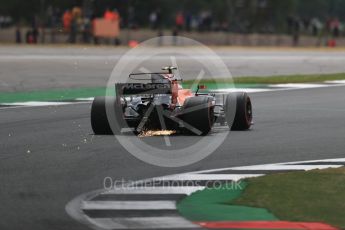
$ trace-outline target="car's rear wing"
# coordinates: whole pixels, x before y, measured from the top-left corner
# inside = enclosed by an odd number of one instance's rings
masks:
[[[172,92],[171,84],[169,83],[117,83],[116,85],[115,83],[116,94],[117,96],[128,95],[143,95],[162,94],[171,94]]]

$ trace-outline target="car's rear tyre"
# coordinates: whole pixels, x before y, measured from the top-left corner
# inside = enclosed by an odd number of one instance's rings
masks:
[[[253,115],[252,111],[252,107],[251,100],[247,93],[243,92],[237,92],[234,94],[228,94],[226,98],[225,107],[228,125],[231,130],[246,130],[250,128],[252,124]],[[235,99],[236,101],[236,110],[233,122],[230,122],[231,118],[229,114],[230,112],[228,111],[232,110],[231,105],[231,104],[235,105],[230,101]]]
[[[94,134],[99,135],[111,135],[114,133],[113,132],[109,123],[109,122],[106,109],[107,106],[111,106],[114,107],[115,105],[115,97],[95,97],[95,98],[92,104],[91,111],[91,124]]]
[[[213,98],[208,96],[197,96],[193,97],[187,98],[184,104],[183,108],[183,112],[182,119],[185,123],[185,129],[189,133],[195,135],[204,135],[208,134],[212,127],[214,123],[214,111]]]

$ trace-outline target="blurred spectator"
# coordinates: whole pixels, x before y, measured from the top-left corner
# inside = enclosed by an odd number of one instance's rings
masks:
[[[4,26],[4,21],[5,17],[1,15],[0,16],[0,28],[3,28]]]
[[[66,10],[64,14],[63,15],[62,19],[63,23],[63,27],[66,32],[69,32],[71,28],[72,20],[73,16],[72,18],[72,14],[70,10]]]
[[[0,16],[0,28],[6,27],[4,26],[5,24],[5,17],[1,15]]]
[[[202,11],[200,14],[199,30],[202,31],[209,31],[211,30],[211,26],[213,21],[212,14],[210,11],[206,10],[207,11]]]
[[[151,29],[156,29],[157,27],[157,13],[156,11],[152,11],[149,16],[149,20]]]
[[[176,29],[181,30],[183,29],[184,25],[185,22],[183,13],[180,11],[176,14],[175,21]]]
[[[113,16],[113,12],[108,8],[107,8],[104,13],[103,17],[105,18],[103,19],[112,20]]]
[[[77,31],[77,21],[74,19],[72,19],[72,20],[69,33],[69,37],[68,39],[69,43],[76,43]]]
[[[301,21],[302,25],[303,25],[303,29],[306,30],[309,28],[310,28],[311,22],[311,20],[307,18],[303,18]]]
[[[83,23],[82,18],[82,11],[80,7],[78,6],[76,6],[72,8],[71,15],[72,16],[70,28],[69,35],[69,39],[68,39],[70,43],[76,43],[78,28],[80,28],[81,24]]]
[[[81,20],[82,14],[82,9],[78,6],[76,6],[72,8],[72,18],[77,20],[77,22],[80,18]]]
[[[55,43],[56,41],[56,29],[62,25],[63,29],[64,28],[64,24],[63,15],[61,15],[60,9],[56,7],[51,6],[49,7],[48,8],[46,14],[46,18],[48,18],[46,25],[49,28],[51,28],[50,33],[51,34],[50,41],[51,43]],[[61,24],[60,23],[61,21]]]
[[[46,23],[45,23],[47,27],[53,27],[53,19],[54,21],[53,17],[54,18],[53,12],[53,8],[51,5],[47,7],[46,11],[46,15],[47,19]]]
[[[301,25],[304,23],[300,20],[300,18],[296,16],[293,16],[289,15],[286,20],[287,24],[288,33],[291,34],[292,38],[292,43],[294,46],[298,46],[299,42],[300,33],[301,29]]]
[[[156,12],[157,12],[157,21],[156,26],[158,30],[158,38],[159,36],[158,42],[158,46],[162,46],[163,44],[163,35],[164,37],[163,25],[162,20],[163,22],[163,16],[161,12],[161,10],[159,7]]]
[[[318,36],[322,30],[323,25],[322,24],[320,20],[317,18],[315,17],[311,19],[310,24],[313,37],[314,36]]]
[[[131,6],[130,6],[128,10],[128,28],[132,29],[136,29],[138,26],[135,19],[135,8]]]
[[[329,26],[329,28],[331,33],[334,38],[335,38],[339,37],[340,31],[340,23],[338,19],[339,18],[334,18],[330,21]]]
[[[112,10],[114,11],[109,10],[109,8],[107,8],[104,14],[104,19],[114,21],[120,21],[120,16],[117,10],[117,9]],[[115,38],[114,40],[114,44],[119,46],[120,42],[119,38]]]
[[[16,29],[15,33],[16,43],[18,44],[22,43],[21,31],[19,26],[17,26]]]
[[[198,17],[194,16],[192,16],[191,19],[191,24],[190,22],[191,26],[191,30],[196,30],[200,27],[199,26],[200,21]]]
[[[26,39],[26,43],[31,44],[35,43],[34,42],[33,34],[31,30],[28,30],[26,33],[26,37],[25,35]]]
[[[295,20],[293,16],[289,15],[286,20],[287,26],[287,30],[288,34],[292,34],[294,25],[294,22]]]
[[[161,10],[159,7],[156,12],[157,16],[156,24],[156,28],[159,28],[157,29],[162,30],[162,25],[163,17],[161,11]]]
[[[220,29],[219,27],[220,31],[224,31],[225,32],[229,30],[229,25],[227,21],[223,21],[220,25]]]
[[[36,44],[38,41],[39,32],[38,27],[38,17],[35,15],[32,20],[32,43]]]
[[[299,18],[297,17],[295,17],[293,21],[292,33],[293,43],[294,46],[298,46],[299,42],[300,32],[301,26],[300,22],[301,23]]]
[[[112,11],[108,9],[107,9],[104,14],[104,19],[109,20],[119,21],[120,20],[120,16],[117,10],[118,9],[115,9]]]
[[[189,31],[187,32],[191,31],[192,16],[190,12],[187,12],[186,15],[185,19],[185,23],[186,31]]]
[[[84,18],[83,21],[81,28],[82,34],[82,41],[85,43],[90,43],[92,34],[92,24],[90,19],[88,18]]]

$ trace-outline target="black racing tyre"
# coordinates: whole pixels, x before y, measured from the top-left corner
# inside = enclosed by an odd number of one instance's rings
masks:
[[[190,133],[196,135],[204,135],[208,134],[212,127],[214,123],[214,111],[213,98],[208,96],[197,96],[193,97],[187,98],[184,104],[183,109],[182,119],[185,123],[185,129]]]
[[[91,124],[94,134],[99,135],[112,135],[113,133],[112,129],[111,129],[107,115],[106,108],[106,106],[115,106],[115,97],[105,97],[101,96],[103,97],[95,97],[95,98],[92,104],[91,111]]]
[[[227,117],[228,124],[230,129],[233,130],[248,130],[251,126],[253,117],[251,100],[247,93],[243,92],[236,92],[235,95],[231,94],[231,93],[227,95],[225,105],[225,109],[226,113],[229,113],[229,111],[234,108],[228,108],[232,105],[231,100],[236,100],[236,109],[235,116],[232,123],[228,121],[232,118]],[[230,115],[226,114],[224,115],[228,116]]]

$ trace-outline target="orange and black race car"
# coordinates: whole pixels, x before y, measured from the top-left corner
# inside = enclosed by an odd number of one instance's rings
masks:
[[[233,130],[245,130],[250,128],[252,124],[252,105],[249,96],[244,92],[229,93],[225,94],[207,93],[200,93],[206,87],[202,85],[198,85],[195,93],[190,89],[183,89],[181,82],[183,81],[172,72],[177,68],[169,66],[161,69],[167,72],[153,73],[134,73],[129,75],[129,79],[135,82],[119,83],[115,84],[115,96],[109,97],[96,97],[93,102],[91,110],[91,123],[94,133],[99,135],[116,134],[130,130],[138,133],[148,130],[173,130],[180,133],[188,133],[194,135],[205,135],[209,133],[215,123],[222,125],[226,125]]]

